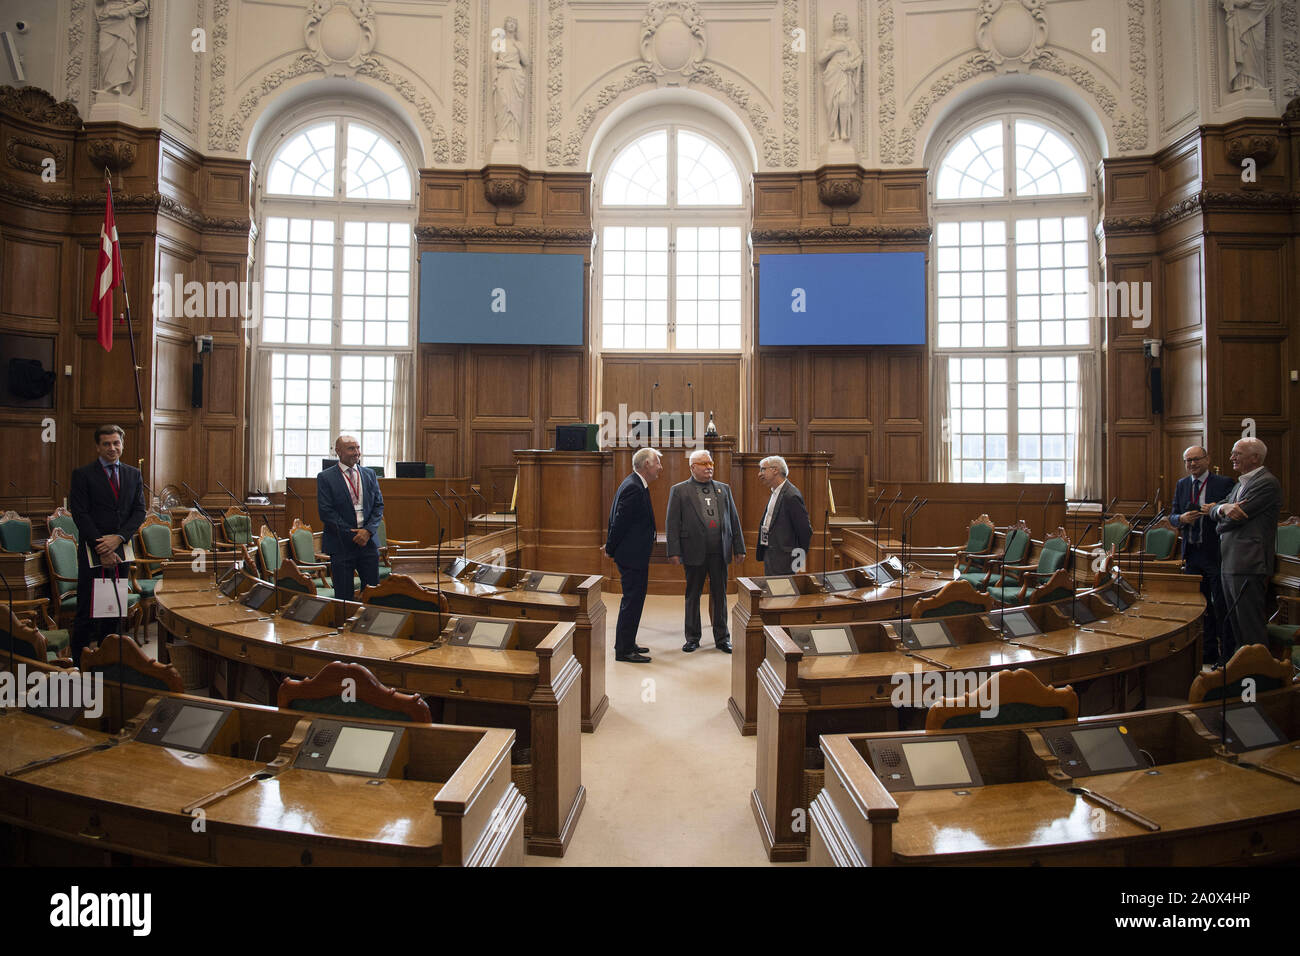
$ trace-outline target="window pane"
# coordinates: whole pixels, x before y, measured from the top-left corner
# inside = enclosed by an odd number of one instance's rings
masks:
[[[668,135],[666,130],[659,130],[641,137],[626,147],[614,160],[603,184],[601,201],[605,205],[662,205],[667,203],[667,161]]]
[[[406,164],[395,146],[377,132],[358,123],[347,123],[346,198],[393,200],[409,200],[411,196],[410,176]]]
[[[692,132],[680,130],[677,139],[677,202],[683,205],[738,205],[742,202],[740,180],[735,168],[724,152],[712,142]]]
[[[1044,125],[1028,120],[1016,120],[1014,132],[1016,155],[1016,194],[1022,196],[1041,196],[1084,192],[1086,188],[1083,164],[1075,151],[1064,138]]]
[[[334,195],[335,139],[335,121],[328,120],[295,134],[279,150],[271,162],[267,177],[267,191],[271,194],[278,194],[319,197],[330,197]]]
[[[971,199],[1001,197],[1004,193],[1004,165],[1001,121],[994,121],[965,136],[952,147],[941,162],[936,183],[936,199]]]
[[[666,345],[667,317],[667,271],[668,229],[664,227],[627,227],[606,227],[605,235],[616,232],[615,241],[627,245],[627,252],[605,251],[602,255],[602,314],[603,338],[606,348],[638,348],[663,346],[646,346],[647,326],[662,330],[662,339]],[[659,341],[660,333],[656,331],[651,337],[653,341]]]

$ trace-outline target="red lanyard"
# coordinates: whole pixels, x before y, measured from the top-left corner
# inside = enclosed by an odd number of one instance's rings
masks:
[[[344,477],[348,484],[353,503],[356,505],[360,503],[360,494],[359,481],[355,482],[348,470],[344,470]]]

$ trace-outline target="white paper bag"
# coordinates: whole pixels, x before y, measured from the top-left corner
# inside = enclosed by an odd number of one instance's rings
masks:
[[[112,578],[103,577],[93,579],[92,604],[92,618],[102,618],[119,619],[127,616],[128,602],[128,580],[124,578]]]

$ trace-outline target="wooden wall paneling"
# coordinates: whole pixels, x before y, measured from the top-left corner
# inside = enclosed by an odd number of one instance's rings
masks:
[[[535,382],[533,357],[529,352],[520,350],[472,349],[470,353],[472,420],[476,422],[483,419],[527,421],[531,419],[534,408],[533,397]]]
[[[420,414],[421,418],[445,418],[456,419],[461,415],[462,407],[461,398],[464,393],[456,354],[441,347],[421,345],[419,349],[421,376],[421,387],[418,393],[421,397]]]
[[[57,282],[32,281],[37,277],[56,277],[60,275],[63,255],[63,242],[28,233],[7,230],[0,246],[0,309],[5,315],[31,320],[57,323],[60,314],[62,286]]]
[[[541,358],[543,366],[542,379],[545,390],[545,406],[548,423],[584,421],[583,412],[586,403],[583,399],[586,389],[585,377],[583,373],[583,356],[581,351],[565,351],[547,348],[542,351]]]
[[[213,351],[202,359],[205,365],[204,386],[204,416],[237,416],[243,390],[239,388],[242,357],[242,350],[233,344],[215,345]],[[197,356],[191,343],[190,360]]]
[[[1205,384],[1204,380],[1205,350],[1203,342],[1199,338],[1175,344],[1166,343],[1161,359],[1165,405],[1165,418],[1170,428],[1183,427],[1192,422],[1203,423],[1205,415]]]
[[[739,356],[713,359],[701,359],[699,377],[695,383],[696,389],[695,402],[696,411],[703,414],[703,418],[697,417],[701,435],[707,426],[710,410],[714,413],[715,421],[719,434],[739,436],[741,432],[742,414],[741,402],[742,388],[742,362]]]
[[[870,429],[849,430],[847,425],[834,430],[829,427],[810,429],[807,444],[807,451],[828,452],[832,455],[829,470],[829,475],[834,491],[837,509],[840,514],[856,514],[861,517],[866,516],[862,461],[870,459],[872,433]]]
[[[1279,242],[1255,243],[1219,240],[1212,248],[1219,258],[1218,319],[1221,328],[1232,325],[1247,324],[1253,327],[1270,326],[1281,329],[1286,327],[1288,317],[1282,309],[1285,293],[1283,285],[1287,280],[1283,250]]]
[[[864,420],[869,419],[868,394],[871,382],[868,368],[870,356],[863,351],[845,349],[832,352],[811,352],[809,422],[813,426],[826,422]]]
[[[760,432],[782,421],[791,428],[795,425],[799,414],[798,403],[798,373],[800,362],[800,353],[792,349],[763,349],[758,351],[756,359],[758,370],[756,377],[759,388],[754,402],[759,410],[756,419]]]
[[[153,362],[155,409],[167,412],[188,415],[191,408],[192,364],[197,355],[192,338],[181,338],[169,333],[160,331],[155,341]]]
[[[459,427],[439,429],[427,427],[422,428],[421,438],[413,460],[422,460],[434,466],[436,477],[455,477],[460,456],[460,446],[461,432]]]
[[[21,409],[0,408],[0,427],[6,436],[5,453],[0,464],[0,498],[6,510],[15,510],[21,513],[38,512],[61,500],[67,493],[70,475],[56,474],[58,442],[44,442],[42,420],[53,413],[49,410],[26,411]],[[58,492],[50,481],[51,476],[58,480],[63,490]],[[69,436],[58,436],[56,429],[56,436],[66,441]]]

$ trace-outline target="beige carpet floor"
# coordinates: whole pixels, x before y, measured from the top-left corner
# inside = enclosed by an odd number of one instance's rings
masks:
[[[683,598],[648,595],[637,643],[650,648],[651,664],[616,663],[612,649],[620,595],[606,595],[608,711],[594,734],[582,734],[582,776],[588,799],[565,858],[526,857],[528,866],[768,866],[748,801],[755,782],[756,737],[741,737],[726,707],[730,691],[731,657],[714,649],[705,601],[704,639],[699,651],[682,653]]]

